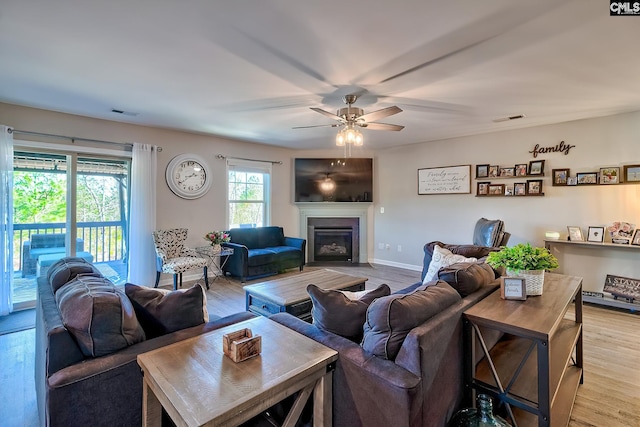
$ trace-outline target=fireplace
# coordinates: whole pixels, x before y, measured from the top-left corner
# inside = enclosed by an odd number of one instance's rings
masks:
[[[317,264],[342,264],[346,265],[359,263],[359,218],[329,217],[316,218],[310,217],[307,221],[307,225],[308,257],[309,263]]]

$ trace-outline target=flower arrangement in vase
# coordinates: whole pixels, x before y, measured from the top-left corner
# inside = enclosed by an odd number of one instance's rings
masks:
[[[212,231],[205,234],[204,238],[209,241],[213,247],[215,253],[221,251],[221,243],[225,243],[230,241],[230,235],[225,231]]]
[[[486,263],[495,268],[505,267],[509,276],[520,277],[524,277],[526,281],[527,291],[527,295],[541,295],[544,278],[544,271],[558,268],[558,262],[556,257],[545,248],[531,246],[528,242],[525,244],[521,243],[511,247],[504,247],[499,251],[490,253],[487,258]]]

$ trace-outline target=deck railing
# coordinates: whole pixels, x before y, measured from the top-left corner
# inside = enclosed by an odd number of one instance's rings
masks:
[[[94,262],[104,262],[122,260],[126,258],[127,254],[125,241],[126,225],[125,221],[104,221],[100,222],[77,222],[77,237],[83,239],[84,243],[84,251],[92,254],[94,258]],[[66,233],[66,223],[43,223],[39,224],[13,224],[14,232],[14,271],[22,271],[22,250],[24,242],[30,240],[32,234],[45,234]]]

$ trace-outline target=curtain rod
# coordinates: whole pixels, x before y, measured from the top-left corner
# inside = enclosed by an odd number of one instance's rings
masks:
[[[38,136],[58,138],[71,140],[72,144],[76,141],[83,141],[87,142],[107,144],[116,145],[122,145],[130,147],[134,147],[132,143],[117,142],[111,141],[92,139],[87,138],[75,137],[53,134],[22,130],[14,129],[9,128],[10,133],[26,135]],[[157,151],[160,152],[162,151],[162,147],[157,147]]]
[[[260,160],[244,158],[236,157],[228,157],[221,154],[217,154],[216,157],[218,159],[225,159],[230,158],[240,160],[251,161],[268,163],[282,165],[283,163],[282,161],[278,161]]]

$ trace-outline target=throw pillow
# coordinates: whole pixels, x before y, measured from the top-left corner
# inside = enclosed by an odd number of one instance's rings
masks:
[[[173,291],[146,287],[127,283],[124,291],[131,301],[140,322],[146,334],[149,339],[179,330],[205,323],[209,320],[206,302],[206,294],[201,285],[197,284],[190,288]]]
[[[438,279],[446,282],[456,290],[463,298],[468,295],[476,291],[486,284],[494,280],[495,277],[493,269],[487,264],[483,263],[456,263],[440,269],[437,274]]]
[[[433,255],[423,282],[425,284],[437,278],[437,274],[440,268],[461,262],[475,262],[478,260],[474,257],[467,258],[461,255],[457,255],[448,250],[435,245]]]
[[[47,273],[47,277],[54,294],[63,285],[73,279],[79,274],[93,274],[98,276],[102,276],[101,272],[92,264],[84,259],[79,257],[64,257],[52,264]]]
[[[423,285],[410,294],[396,294],[376,299],[369,307],[366,314],[362,344],[363,349],[379,357],[394,360],[398,353],[406,336],[411,330],[460,300],[460,295],[445,282],[439,281],[433,284]]]
[[[312,312],[313,322],[319,329],[339,335],[358,343],[362,337],[367,308],[377,298],[391,294],[388,285],[384,284],[370,291],[362,291],[356,293],[332,290],[324,290],[310,283],[307,287],[307,291],[313,303]]]
[[[131,303],[125,294],[104,277],[80,274],[64,285],[60,287],[55,295],[56,300],[64,325],[74,337],[84,355],[88,357],[97,357],[107,355],[144,340],[145,335]]]

